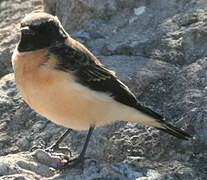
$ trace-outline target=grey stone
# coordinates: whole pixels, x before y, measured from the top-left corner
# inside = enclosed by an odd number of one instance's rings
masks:
[[[109,17],[116,13],[116,2],[115,0],[111,1],[109,0],[102,2],[95,0],[89,0],[85,1],[81,0],[73,0],[69,1],[63,0],[65,1],[56,1],[55,15],[57,15],[66,27],[66,28],[71,30],[75,28],[83,26],[83,24],[86,24],[90,23],[91,18],[95,16],[100,18],[104,20],[104,19],[108,19]],[[46,10],[48,10],[48,12],[51,12],[50,8],[48,8],[47,4],[51,4],[50,2],[46,1],[45,0],[46,6]],[[66,15],[64,14],[66,11],[72,15],[68,16],[64,16]],[[70,21],[71,23],[69,27],[66,22]],[[94,20],[94,27],[96,23]],[[76,21],[72,20],[76,18]],[[92,12],[94,13],[89,13]]]
[[[160,60],[169,62],[175,64],[181,64],[179,65],[189,64],[194,62],[198,59],[206,56],[206,32],[205,27],[207,15],[202,11],[195,11],[196,12],[182,13],[178,14],[160,24],[156,35],[158,38],[151,44],[146,52],[147,55]]]
[[[145,40],[136,41],[126,42],[120,43],[106,44],[101,51],[102,54],[105,55],[120,55],[137,56],[143,56],[144,58],[145,54],[144,52],[145,50],[146,44],[150,43],[146,41],[148,41],[147,39]]]
[[[48,153],[42,150],[36,150],[33,154],[33,155],[37,160],[39,162],[42,164],[44,164],[50,167],[57,168],[59,168],[64,165],[64,163],[68,162],[66,161],[68,160],[64,159],[65,155],[63,154],[55,154],[52,156]]]
[[[19,139],[16,143],[19,148],[23,150],[28,150],[30,146],[30,142],[28,138],[26,137],[22,137],[24,138]]]
[[[75,33],[75,36],[74,34],[75,38],[79,38],[85,40],[91,40],[100,39],[104,38],[104,36],[97,32],[93,32],[81,30],[82,31],[77,31],[79,32]]]
[[[110,164],[106,163],[97,163],[99,162],[94,163],[90,161],[86,161],[87,169],[88,170],[83,170],[82,173],[81,173],[76,170],[71,170],[66,173],[65,174],[58,177],[54,178],[55,180],[66,179],[72,180],[73,179],[77,180],[80,179],[84,179],[88,180],[95,179],[109,179],[113,180],[117,179],[124,180],[129,180],[138,178],[142,176],[143,176],[141,172],[137,171],[132,168],[127,166],[127,165],[119,163]]]
[[[29,180],[29,178],[27,178],[22,175],[8,175],[0,177],[1,180]]]
[[[0,163],[0,176],[7,175],[9,171],[9,167],[8,164],[2,163]]]

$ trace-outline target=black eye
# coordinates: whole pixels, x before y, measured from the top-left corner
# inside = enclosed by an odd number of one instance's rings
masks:
[[[34,31],[38,31],[38,27],[36,26],[30,25],[29,28]]]
[[[56,31],[56,27],[54,26],[55,25],[49,22],[46,23],[41,25],[40,24],[39,31],[41,33],[54,33]]]

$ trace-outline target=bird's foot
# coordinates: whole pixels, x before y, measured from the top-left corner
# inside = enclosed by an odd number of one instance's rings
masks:
[[[38,149],[41,149],[47,152],[52,154],[61,153],[68,157],[67,159],[71,159],[69,158],[73,155],[72,154],[71,150],[67,147],[59,147],[59,145],[58,145],[55,143],[51,145],[52,146],[46,147],[47,146],[40,144],[42,145],[37,145],[33,146],[30,150],[32,152]]]
[[[69,154],[70,158],[72,155],[72,154],[71,150],[67,147],[60,147],[56,144],[52,144],[52,145],[46,148],[45,151],[52,153],[55,152],[60,152],[64,154]]]

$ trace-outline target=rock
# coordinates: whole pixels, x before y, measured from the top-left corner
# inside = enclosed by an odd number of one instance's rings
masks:
[[[101,163],[94,161],[90,160],[86,160],[84,170],[78,169],[74,169],[61,171],[55,170],[43,164],[48,163],[48,159],[52,158],[48,153],[48,155],[43,151],[39,150],[33,153],[26,153],[22,154],[20,153],[12,155],[6,156],[4,158],[4,163],[0,161],[0,173],[3,172],[1,175],[1,179],[8,179],[12,178],[17,179],[43,179],[47,178],[56,180],[63,179],[78,179],[85,179],[87,180],[100,178],[121,179],[128,179],[128,180],[137,178],[143,176],[143,173],[132,168],[125,164],[121,163],[116,163],[112,164],[106,163]],[[53,159],[50,163],[54,165],[55,159]],[[35,161],[34,157],[42,162]],[[15,171],[11,169],[14,167]],[[45,155],[48,157],[45,159]]]
[[[57,14],[56,13],[56,5],[57,1],[55,0],[45,0],[43,1],[44,7],[44,11],[49,13],[53,15]]]
[[[90,23],[90,19],[95,16],[105,20],[109,18],[111,16],[116,13],[117,9],[116,1],[115,0],[111,1],[107,0],[107,1],[102,2],[95,0],[89,0],[85,1],[81,0],[76,1],[74,0],[68,1],[64,0],[60,2],[56,1],[51,1],[51,2],[46,0],[44,3],[46,12],[48,12],[58,16],[63,23],[66,27],[68,29],[72,29],[77,27],[81,27],[83,23],[85,24]],[[65,12],[64,8],[66,8],[67,12],[71,14],[70,16],[65,16]],[[69,27],[66,22],[67,22],[70,21],[71,23]],[[89,11],[94,13],[88,13]],[[81,8],[81,12],[80,14],[80,10]],[[76,19],[76,21],[73,20]]]
[[[104,38],[104,36],[97,32],[84,31],[82,30],[75,33],[75,38],[79,38],[86,41],[87,40],[91,40],[100,39]]]
[[[0,143],[7,143],[9,140],[9,136],[5,133],[1,133],[0,136]]]
[[[84,170],[76,169],[68,169],[63,171],[59,171],[52,168],[46,165],[42,161],[46,153],[38,150],[38,151],[31,153],[19,153],[2,157],[0,160],[0,170],[4,168],[3,174],[1,174],[1,179],[46,179],[57,180],[66,179],[70,180],[74,179],[77,180],[84,179],[88,180],[95,179],[112,179],[129,180],[133,179],[144,180],[155,180],[174,179],[174,177],[192,180],[196,178],[199,173],[194,172],[192,167],[186,162],[182,164],[179,161],[161,162],[160,163],[146,160],[139,163],[136,167],[125,163],[109,163],[99,162],[92,160],[85,160]],[[37,156],[39,156],[41,163],[34,158]],[[155,163],[157,169],[159,166],[159,172],[151,167],[155,167]],[[200,179],[205,179],[205,176],[199,175]],[[142,163],[144,166],[148,166],[148,168],[142,168]],[[52,155],[47,155],[48,159],[52,157]],[[41,156],[37,155],[39,153],[43,154]]]
[[[16,143],[19,148],[23,150],[28,150],[30,147],[30,142],[28,138],[26,137],[22,137],[24,138],[19,139]]]
[[[102,54],[107,56],[112,55],[121,55],[136,56],[140,56],[145,57],[145,48],[148,40],[141,40],[139,41],[135,41],[119,43],[107,44],[102,48],[101,53]]]
[[[146,9],[146,7],[144,6],[139,6],[141,7],[134,8],[134,13],[137,17],[138,16],[144,13]]]
[[[54,176],[55,172],[55,170],[53,170],[46,166],[36,163],[34,158],[33,160],[33,158],[31,153],[17,153],[19,154],[8,155],[0,158],[0,173],[2,169],[1,178],[2,179],[35,179],[41,179],[41,177],[49,177]]]
[[[188,63],[190,63],[194,62],[199,59],[207,56],[206,49],[207,51],[207,42],[206,44],[207,38],[207,31],[206,26],[207,14],[202,13],[198,15],[205,17],[205,21],[202,22],[198,21],[199,25],[195,27],[195,25],[193,28],[193,25],[187,29],[183,37],[183,43],[182,43],[185,55],[185,58]]]
[[[8,164],[2,163],[0,163],[0,176],[7,175],[9,171],[9,169]]]
[[[189,13],[184,13],[176,15],[160,24],[156,35],[158,38],[151,44],[146,52],[147,55],[160,60],[168,62],[173,64],[177,64],[181,65],[193,63],[197,60],[206,56],[206,32],[205,23],[207,16],[202,10],[197,12],[197,11]]]
[[[162,175],[156,171],[154,170],[149,170],[147,173],[148,180],[158,180],[163,179],[164,180],[164,177],[161,177]]]
[[[52,156],[48,153],[40,149],[36,150],[33,154],[33,155],[37,160],[39,162],[42,164],[46,165],[50,167],[56,168],[57,169],[61,167],[66,163],[67,163],[67,161],[65,158],[64,160],[65,156],[64,154],[57,154]]]

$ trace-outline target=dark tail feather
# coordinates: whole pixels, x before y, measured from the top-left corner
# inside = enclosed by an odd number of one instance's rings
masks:
[[[159,120],[157,121],[161,123],[163,127],[159,128],[156,128],[170,134],[180,139],[186,140],[190,140],[188,139],[193,137],[192,136],[186,132],[176,127],[175,127],[168,123],[162,120]]]

